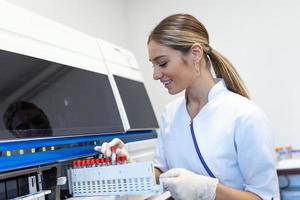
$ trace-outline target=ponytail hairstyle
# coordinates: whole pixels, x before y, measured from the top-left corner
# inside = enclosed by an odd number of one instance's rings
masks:
[[[202,46],[207,64],[209,68],[211,62],[216,78],[223,78],[228,89],[233,92],[250,99],[247,89],[236,69],[233,66],[225,57],[215,50],[210,47],[209,42],[209,36],[207,31],[203,24],[194,17],[190,15],[186,14],[176,14],[168,17],[162,20],[154,29],[149,35],[147,45],[152,40],[160,44],[179,51],[185,55],[189,52],[191,47],[194,43],[198,43]]]

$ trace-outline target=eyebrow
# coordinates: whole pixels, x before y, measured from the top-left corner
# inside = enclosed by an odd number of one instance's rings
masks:
[[[168,55],[162,55],[155,57],[152,61],[149,57],[149,61],[152,62],[156,61],[157,60],[162,57],[166,57]]]

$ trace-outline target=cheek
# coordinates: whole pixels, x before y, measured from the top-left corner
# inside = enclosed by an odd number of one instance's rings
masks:
[[[177,79],[178,79],[178,81],[182,87],[186,88],[190,86],[195,79],[195,76],[193,72],[190,71],[192,70],[186,71],[187,70],[182,70],[179,75]]]
[[[181,67],[178,71],[178,77],[179,77],[184,80],[190,80],[192,77],[193,79],[194,73],[191,69],[187,68],[187,66],[185,66]]]

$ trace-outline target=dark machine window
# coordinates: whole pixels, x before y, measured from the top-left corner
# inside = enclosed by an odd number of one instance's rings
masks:
[[[124,130],[115,99],[107,75],[101,74],[32,57],[6,51],[0,49],[0,141],[15,139],[66,136],[120,132]]]
[[[118,76],[114,76],[118,89],[126,111],[130,126],[130,129],[134,130],[135,129],[153,129],[158,128],[158,124],[148,95],[145,87],[143,83],[129,79]]]

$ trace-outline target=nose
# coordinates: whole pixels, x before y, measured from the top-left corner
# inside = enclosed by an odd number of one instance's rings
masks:
[[[155,80],[159,80],[163,75],[159,67],[158,66],[154,66],[153,69],[153,79]]]

